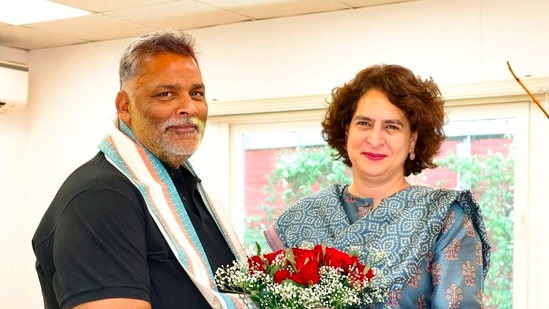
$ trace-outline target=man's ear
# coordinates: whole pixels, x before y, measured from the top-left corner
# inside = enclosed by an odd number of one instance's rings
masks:
[[[117,95],[115,100],[115,104],[117,112],[118,117],[127,124],[129,125],[131,120],[130,113],[129,108],[130,110],[130,100],[128,95],[125,91],[121,90],[117,93]]]

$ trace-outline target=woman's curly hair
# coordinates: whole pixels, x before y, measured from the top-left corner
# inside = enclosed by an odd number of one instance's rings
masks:
[[[444,108],[445,102],[437,85],[431,78],[425,79],[415,75],[410,69],[397,65],[383,65],[371,66],[361,71],[351,80],[340,87],[335,87],[332,91],[331,101],[327,101],[328,107],[322,125],[322,136],[329,146],[337,151],[335,159],[343,159],[343,163],[352,167],[346,148],[346,141],[347,131],[357,107],[359,99],[370,90],[375,89],[384,93],[388,97],[389,101],[403,111],[409,121],[411,132],[417,131],[417,139],[415,145],[415,160],[406,159],[404,166],[404,176],[420,173],[424,169],[438,167],[433,161],[446,137],[443,130],[443,126],[446,119]]]

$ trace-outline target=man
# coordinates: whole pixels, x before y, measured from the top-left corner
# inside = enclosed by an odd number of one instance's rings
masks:
[[[231,264],[239,248],[238,240],[222,213],[210,203],[188,160],[197,149],[203,136],[207,117],[207,105],[204,85],[193,47],[193,38],[183,33],[168,29],[140,36],[125,49],[120,61],[120,78],[121,88],[116,97],[117,116],[113,127],[99,146],[100,152],[92,159],[74,171],[61,187],[37,228],[32,243],[37,260],[36,265],[46,308],[72,308],[85,309],[102,308],[131,309],[150,308],[237,308],[242,305],[234,295],[222,294],[217,291],[213,275],[219,266]]]

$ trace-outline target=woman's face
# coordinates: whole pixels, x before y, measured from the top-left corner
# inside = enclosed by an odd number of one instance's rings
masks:
[[[415,144],[417,133],[411,132],[410,125],[404,113],[389,101],[386,95],[378,90],[374,89],[367,92],[359,99],[357,107],[347,130],[347,150],[353,169],[353,177],[355,181],[363,180],[369,183],[380,184],[404,179],[404,163]]]

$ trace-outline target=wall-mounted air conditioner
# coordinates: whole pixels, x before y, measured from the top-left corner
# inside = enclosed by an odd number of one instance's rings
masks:
[[[28,69],[25,65],[17,63],[5,61],[0,61],[0,113],[3,113],[17,110],[26,105],[28,94]]]

